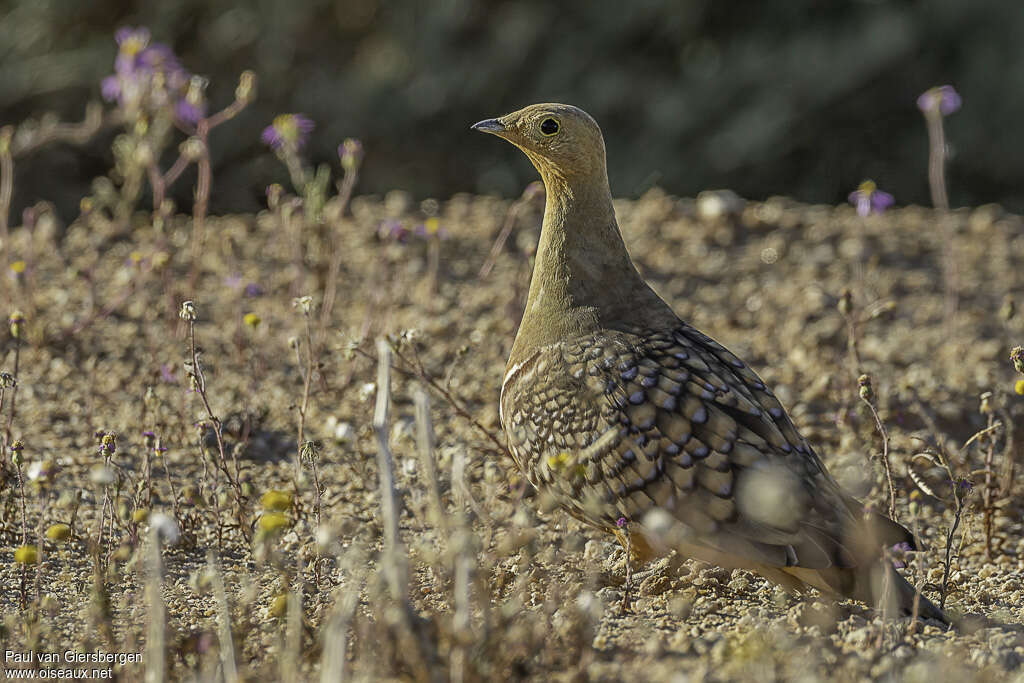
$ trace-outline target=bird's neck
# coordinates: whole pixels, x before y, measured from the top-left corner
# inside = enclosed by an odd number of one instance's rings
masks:
[[[539,347],[591,333],[601,329],[626,329],[644,326],[648,319],[676,319],[671,310],[647,285],[637,271],[624,244],[615,216],[606,175],[574,181],[544,173],[546,192],[545,215],[526,307],[510,360],[514,362]]]

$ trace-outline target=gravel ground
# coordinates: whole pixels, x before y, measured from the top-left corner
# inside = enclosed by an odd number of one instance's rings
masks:
[[[172,679],[216,679],[234,668],[249,680],[306,680],[343,667],[356,679],[503,680],[1022,680],[1024,527],[1011,469],[1023,439],[1012,428],[1024,409],[1008,354],[1024,335],[1012,302],[1023,289],[1024,221],[989,205],[944,216],[914,206],[861,220],[850,207],[806,206],[781,197],[754,204],[722,191],[682,200],[653,190],[638,200],[616,202],[623,234],[642,272],[679,314],[744,358],[772,387],[843,486],[883,510],[887,505],[877,429],[855,383],[860,372],[870,373],[895,475],[898,519],[918,531],[926,547],[903,570],[934,602],[940,601],[948,536],[956,510],[948,475],[926,451],[946,453],[952,473],[973,483],[951,545],[945,604],[957,627],[881,620],[868,605],[786,594],[756,576],[669,557],[644,568],[624,608],[624,553],[605,536],[579,524],[527,490],[502,450],[496,399],[528,284],[542,206],[466,195],[417,205],[401,194],[353,200],[351,217],[309,226],[283,212],[208,218],[205,245],[194,250],[192,224],[182,219],[161,231],[141,220],[128,228],[94,213],[63,229],[44,214],[31,229],[14,229],[8,252],[26,265],[3,280],[8,299],[26,318],[18,337],[6,335],[3,368],[18,375],[17,395],[8,387],[3,412],[16,408],[9,437],[24,442],[22,472],[48,461],[56,474],[25,482],[27,542],[58,521],[73,529],[68,543],[43,542],[41,565],[15,563],[23,519],[17,474],[8,457],[0,497],[0,603],[4,651],[144,653],[143,661],[113,667],[122,680],[142,679],[145,667],[166,667]],[[373,410],[378,387],[374,339],[388,336],[395,355],[387,440],[393,456],[401,542],[394,553],[384,547]],[[191,389],[189,325],[178,316],[184,299],[195,300],[195,334],[211,409],[223,422],[227,474],[238,460],[237,489],[217,469],[218,449],[201,396]],[[428,379],[442,515],[435,513],[429,473],[417,451],[415,395]],[[297,432],[309,349],[301,301],[312,295],[309,333],[315,352],[302,438],[318,442],[315,472],[307,457],[296,477]],[[166,515],[181,532],[177,543],[163,542],[161,584],[152,568],[157,515]],[[261,517],[261,496],[270,489],[285,492],[282,530]],[[503,224],[513,230],[486,277],[478,275]],[[333,253],[339,265],[335,301],[323,315]],[[117,435],[108,467],[98,449],[97,431]],[[418,236],[415,227],[440,227],[445,239]],[[230,616],[232,647],[224,634],[225,613]]]

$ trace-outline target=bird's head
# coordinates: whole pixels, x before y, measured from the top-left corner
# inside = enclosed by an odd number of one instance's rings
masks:
[[[484,120],[472,125],[472,129],[501,137],[522,150],[541,174],[545,181],[558,179],[571,184],[574,180],[598,178],[606,180],[605,151],[602,133],[596,121],[584,111],[572,105],[545,103],[532,105],[498,118]]]

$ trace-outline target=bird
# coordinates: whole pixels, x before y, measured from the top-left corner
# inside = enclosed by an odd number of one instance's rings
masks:
[[[470,129],[500,137],[522,151],[538,171],[545,187],[545,210],[526,304],[501,383],[499,415],[513,461],[532,485],[573,517],[614,535],[627,551],[627,588],[631,561],[644,562],[671,551],[729,569],[748,569],[798,595],[812,587],[838,600],[854,598],[890,614],[914,615],[949,624],[945,614],[896,572],[890,548],[918,550],[914,535],[898,523],[871,510],[842,490],[772,391],[747,364],[716,341],[679,317],[639,274],[618,227],[608,178],[604,137],[595,119],[581,109],[568,104],[541,103],[473,124]]]

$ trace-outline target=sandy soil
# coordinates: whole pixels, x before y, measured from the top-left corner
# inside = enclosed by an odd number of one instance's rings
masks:
[[[1007,680],[1021,676],[1024,540],[1017,483],[997,491],[1023,440],[1012,429],[1023,409],[1008,351],[1024,337],[1024,322],[1008,304],[1023,288],[1024,221],[990,206],[944,216],[914,206],[861,220],[850,207],[806,206],[782,198],[747,204],[724,192],[685,200],[654,191],[616,206],[625,238],[642,272],[679,314],[747,360],[772,387],[845,488],[882,509],[887,505],[876,424],[856,391],[857,374],[869,372],[888,433],[901,522],[917,529],[927,547],[903,571],[938,603],[947,541],[955,510],[947,474],[920,452],[945,450],[954,474],[974,484],[954,539],[945,606],[960,622],[950,631],[905,620],[883,622],[868,605],[786,595],[754,575],[668,558],[648,568],[623,609],[623,551],[532,494],[499,448],[498,389],[526,293],[541,206],[468,196],[417,205],[401,194],[354,200],[351,217],[315,227],[276,213],[209,218],[195,288],[190,285],[193,227],[184,218],[161,232],[141,219],[129,228],[93,214],[63,229],[43,219],[13,233],[9,260],[23,259],[25,272],[5,274],[8,301],[26,317],[19,339],[6,335],[3,369],[12,373],[18,348],[18,393],[8,387],[3,412],[17,406],[9,437],[24,442],[22,472],[43,461],[55,464],[53,477],[25,481],[28,543],[57,521],[72,526],[68,543],[42,542],[42,565],[15,563],[22,530],[21,494],[10,456],[0,497],[0,604],[4,650],[145,652],[144,662],[114,667],[126,681],[163,662],[173,678],[217,679],[231,660],[247,680],[314,680],[346,641],[347,670],[355,679],[550,680]],[[384,551],[373,407],[378,388],[374,338],[389,335],[395,351],[388,439],[394,462],[401,545],[394,555]],[[237,489],[216,471],[219,450],[202,399],[191,388],[188,324],[178,316],[183,299],[195,301],[195,331],[211,409],[223,420],[227,474],[240,462]],[[433,514],[429,475],[417,451],[414,395],[427,375],[442,390],[429,392],[444,515]],[[303,437],[319,443],[316,472],[307,460],[294,476],[308,346],[302,309],[292,299],[312,295],[310,332],[315,356]],[[167,515],[182,532],[177,544],[164,543],[159,602],[147,516]],[[293,494],[283,531],[261,532],[261,496],[272,488]],[[849,325],[838,307],[845,289],[850,292],[860,366],[851,358]],[[478,275],[507,219],[514,229],[486,278]],[[322,316],[335,247],[339,266],[333,310]],[[96,431],[116,433],[116,450],[105,467]],[[418,237],[415,226],[437,217],[446,239]],[[991,481],[991,558],[986,557],[984,496]],[[381,223],[411,230],[405,243],[379,236]],[[222,596],[229,606],[233,647],[225,646]],[[167,450],[155,452],[143,434],[151,429]],[[995,428],[963,449],[970,436],[996,422]],[[908,478],[911,463],[924,489]],[[317,524],[316,478],[322,486]]]

